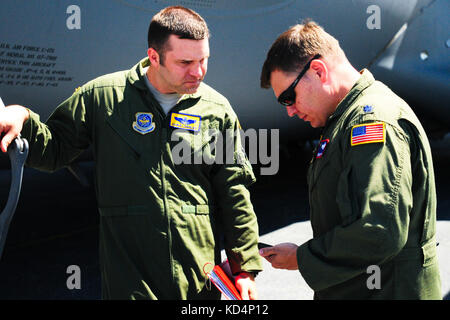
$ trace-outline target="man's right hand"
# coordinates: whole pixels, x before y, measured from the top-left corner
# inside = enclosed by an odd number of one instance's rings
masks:
[[[4,108],[0,108],[0,134],[4,134],[0,142],[0,147],[3,153],[7,152],[8,147],[13,140],[19,135],[22,129],[24,123],[29,117],[29,111],[25,107],[18,105],[11,105]]]

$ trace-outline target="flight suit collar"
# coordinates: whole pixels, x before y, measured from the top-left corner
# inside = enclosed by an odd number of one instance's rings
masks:
[[[364,69],[360,71],[361,76],[347,94],[341,101],[338,105],[335,111],[328,119],[327,124],[333,119],[337,118],[344,113],[347,109],[355,100],[363,90],[364,90],[375,82],[374,77],[368,69]]]
[[[146,57],[139,61],[130,71],[128,75],[128,80],[130,84],[136,87],[141,90],[147,91],[148,89],[145,79],[146,75],[144,69],[145,68],[150,66],[150,60]],[[191,94],[183,94],[179,101],[190,99],[196,99],[201,97],[202,92],[203,82],[195,93]]]

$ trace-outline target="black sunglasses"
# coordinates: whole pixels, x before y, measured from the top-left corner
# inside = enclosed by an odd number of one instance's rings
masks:
[[[295,102],[296,97],[295,88],[298,83],[303,76],[307,71],[309,68],[312,61],[319,58],[321,54],[316,54],[305,66],[294,81],[293,82],[286,90],[282,92],[278,98],[278,102],[284,106],[290,106],[294,104]]]

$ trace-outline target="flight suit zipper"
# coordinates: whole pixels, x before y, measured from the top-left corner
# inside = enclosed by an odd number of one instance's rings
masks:
[[[161,183],[163,195],[164,213],[166,215],[167,223],[167,235],[169,252],[170,266],[172,277],[172,283],[174,291],[178,291],[178,286],[176,281],[177,275],[175,268],[172,250],[171,222],[171,218],[169,213],[168,204],[166,182],[165,176],[166,172],[164,159],[165,151],[168,141],[168,130],[170,119],[171,118],[167,115],[160,108],[159,113],[161,121],[161,153],[160,157],[161,175]],[[177,103],[171,110],[168,114],[169,114],[181,104]]]
[[[167,232],[168,252],[170,268],[172,277],[171,282],[174,292],[178,291],[177,290],[176,277],[176,273],[173,260],[174,262],[172,251],[171,220],[168,208],[167,192],[165,174],[166,176],[165,164],[164,159],[165,149],[167,145],[168,141],[168,122],[170,121],[170,117],[167,116],[159,104],[155,99],[150,97],[151,95],[149,91],[145,91],[144,95],[145,99],[150,105],[154,105],[156,112],[159,117],[161,125],[160,145],[161,145],[160,161],[161,175],[161,182],[162,194],[164,210],[164,214],[167,220]],[[174,106],[172,110],[176,107]]]
[[[168,130],[167,125],[168,116],[162,117],[161,121],[162,125],[161,132],[161,152],[160,156],[161,176],[161,182],[163,197],[164,213],[166,217],[167,221],[167,235],[169,260],[171,272],[172,277],[171,282],[175,290],[176,288],[176,281],[175,283],[176,273],[174,267],[173,257],[172,250],[171,220],[168,208],[167,189],[166,184],[166,180],[165,176],[166,174],[164,158],[165,150],[167,143],[167,134]]]
[[[166,176],[165,178],[166,173],[164,157],[166,148],[168,143],[169,136],[168,136],[170,117],[168,115],[178,109],[182,104],[183,100],[181,100],[166,114],[158,103],[154,103],[153,99],[149,97],[150,93],[148,91],[146,94],[146,99],[149,103],[153,103],[155,106],[155,108],[161,122],[161,141],[160,139],[161,147],[160,159],[161,175],[161,183],[163,198],[164,213],[166,217],[167,225],[167,229],[168,253],[171,273],[172,277],[171,282],[174,292],[178,292],[178,286],[176,281],[177,277],[177,273],[175,268],[172,250],[171,222],[171,217],[170,217],[168,201],[167,197]]]

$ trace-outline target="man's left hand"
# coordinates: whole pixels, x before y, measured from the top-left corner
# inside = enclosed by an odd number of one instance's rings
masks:
[[[270,247],[260,249],[259,253],[263,257],[271,264],[273,268],[291,270],[298,270],[297,253],[298,245],[291,243],[283,243]]]
[[[243,300],[256,300],[257,298],[257,292],[253,274],[246,272],[241,272],[235,279],[235,283],[236,287],[239,291]]]

